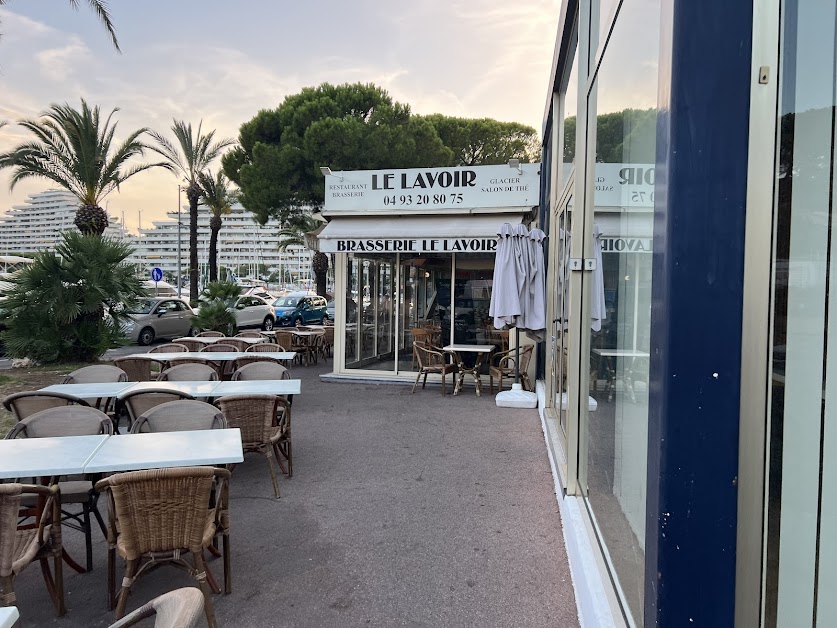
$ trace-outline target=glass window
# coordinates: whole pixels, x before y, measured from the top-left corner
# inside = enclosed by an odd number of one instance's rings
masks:
[[[830,344],[837,338],[837,306],[830,299],[829,283],[837,274],[837,247],[833,233],[835,214],[833,186],[837,172],[835,161],[837,118],[835,92],[837,85],[837,2],[833,0],[785,0],[780,4],[783,18],[778,130],[778,169],[776,181],[773,324],[767,515],[765,626],[833,626],[837,612],[837,454],[837,359],[828,358]]]
[[[413,352],[413,342],[428,342],[436,346],[450,345],[451,274],[452,255],[429,253],[429,254],[400,255],[399,292],[400,303],[399,340],[399,371],[412,371],[418,367]]]
[[[590,294],[591,320],[573,324],[582,333],[591,333],[590,385],[587,419],[582,422],[579,478],[625,612],[637,626],[643,624],[648,405],[648,374],[651,278],[651,244],[653,222],[660,1],[656,0],[624,0],[588,99],[590,110],[588,136],[596,138],[590,174],[594,179],[594,223],[585,225],[586,237],[593,239],[598,271],[584,277],[584,290]]]
[[[393,337],[395,330],[394,319],[395,315],[394,306],[396,255],[377,255],[364,256],[348,255],[349,271],[348,276],[346,345],[346,368],[395,371],[395,354]]]

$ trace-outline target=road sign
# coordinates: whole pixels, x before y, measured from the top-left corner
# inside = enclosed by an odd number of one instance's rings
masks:
[[[162,269],[158,267],[154,267],[151,271],[151,279],[156,282],[162,281],[163,277],[163,273]]]

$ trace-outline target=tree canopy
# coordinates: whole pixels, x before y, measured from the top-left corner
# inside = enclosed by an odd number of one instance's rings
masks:
[[[316,87],[304,88],[300,93],[289,96],[274,110],[261,110],[253,119],[241,125],[238,146],[223,157],[224,173],[242,189],[241,202],[264,225],[271,216],[284,222],[301,208],[322,206],[324,186],[320,167],[327,166],[336,171],[342,170],[444,166],[452,161],[452,152],[442,142],[432,124],[421,117],[411,115],[409,106],[394,101],[385,90],[370,84],[353,84],[333,85],[326,83]]]
[[[423,118],[432,124],[444,145],[448,147],[453,153],[452,161],[446,165],[457,166],[467,166],[505,164],[514,157],[524,163],[531,163],[540,161],[540,141],[537,131],[532,127],[514,122],[502,122],[488,118],[474,119],[433,114]]]
[[[657,108],[629,109],[602,114],[596,117],[596,161],[606,163],[654,163],[656,159],[655,127],[657,118]],[[574,160],[576,136],[576,116],[564,119],[564,161],[569,162]]]

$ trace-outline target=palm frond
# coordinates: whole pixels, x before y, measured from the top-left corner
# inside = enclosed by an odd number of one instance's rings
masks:
[[[214,130],[204,134],[202,130],[202,120],[194,131],[191,123],[174,119],[171,129],[174,141],[168,139],[161,134],[156,132],[150,133],[158,144],[149,147],[164,157],[170,164],[170,169],[183,177],[190,185],[198,183],[198,177],[220,154],[223,149],[233,144],[234,140],[226,138],[213,142],[215,134]]]
[[[108,8],[108,3],[104,0],[88,0],[89,6],[97,15],[110,36],[113,44],[116,50],[121,53],[114,27]],[[79,4],[79,0],[69,0],[70,5],[78,11]]]
[[[198,173],[198,181],[201,191],[201,201],[209,208],[213,215],[218,217],[231,213],[233,204],[237,201],[237,191],[230,189],[229,182],[224,174],[219,170],[214,177],[211,171],[207,171]]]

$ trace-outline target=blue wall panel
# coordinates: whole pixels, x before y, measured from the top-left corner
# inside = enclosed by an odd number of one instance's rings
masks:
[[[732,626],[734,617],[739,409],[744,243],[752,25],[752,0],[663,0],[654,250],[647,520],[645,625],[668,627],[706,626],[714,628]]]

